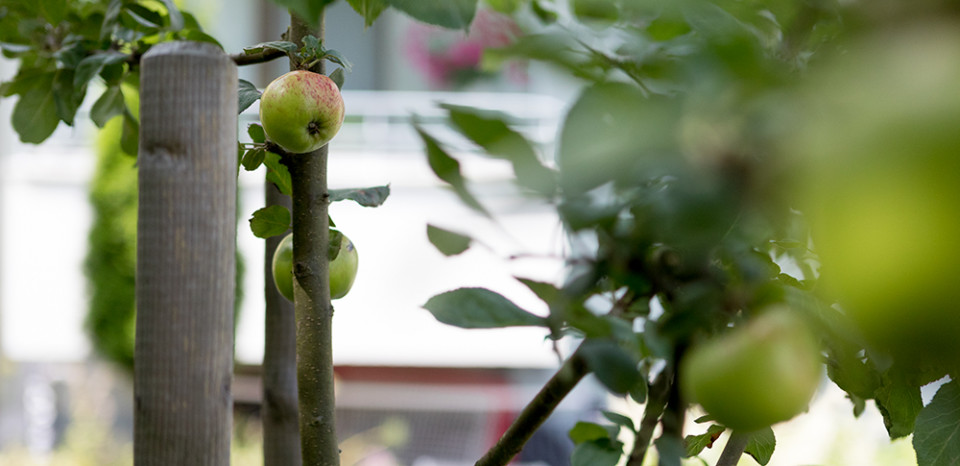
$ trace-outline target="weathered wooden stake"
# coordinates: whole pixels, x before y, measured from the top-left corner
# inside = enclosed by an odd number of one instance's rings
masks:
[[[177,42],[155,45],[141,60],[141,126],[139,146],[139,201],[136,296],[138,309],[135,356],[135,414],[134,457],[136,466],[216,466],[229,464],[232,423],[233,312],[235,261],[238,78],[236,66],[219,48],[205,43]]]

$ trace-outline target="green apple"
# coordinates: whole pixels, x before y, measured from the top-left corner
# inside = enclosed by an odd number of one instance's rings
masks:
[[[821,380],[822,371],[818,342],[804,320],[788,307],[773,307],[742,325],[692,348],[681,361],[679,381],[684,394],[691,401],[698,403],[718,422],[732,429],[744,432],[755,431],[789,419],[806,410]]]
[[[798,205],[809,216],[815,248],[821,260],[820,280],[874,348],[916,362],[957,364],[960,360],[960,154],[960,33],[957,24],[928,23],[896,31],[890,30],[845,46],[845,53],[812,72],[801,108],[805,111],[791,148],[805,173]]]
[[[328,143],[338,132],[343,123],[345,114],[344,103],[339,89],[332,79],[324,75],[303,70],[289,72],[277,78],[269,84],[262,94],[259,111],[261,123],[268,138],[288,152],[297,154],[314,151]]]
[[[331,299],[338,299],[343,297],[350,291],[356,278],[358,267],[358,255],[355,247],[351,240],[344,235],[341,235],[340,250],[337,256],[329,265],[329,271]],[[293,282],[294,278],[292,269],[293,255],[293,237],[292,232],[282,239],[274,253],[272,264],[273,278],[278,291],[289,300],[293,301]]]

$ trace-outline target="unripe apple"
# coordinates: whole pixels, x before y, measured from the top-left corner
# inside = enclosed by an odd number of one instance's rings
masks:
[[[331,299],[338,299],[344,297],[351,289],[357,274],[358,266],[358,255],[355,247],[351,240],[342,234],[339,254],[329,265],[329,274]],[[289,300],[293,301],[293,282],[294,278],[292,269],[293,253],[292,232],[282,239],[274,253],[272,264],[273,278],[278,291]]]
[[[737,431],[748,432],[755,431],[789,419],[806,410],[821,379],[822,371],[817,340],[805,322],[788,307],[774,307],[744,324],[692,348],[680,363],[680,384],[686,397],[697,403],[718,422]]]
[[[277,78],[268,85],[261,96],[260,109],[260,120],[265,132],[269,139],[291,153],[307,153],[318,149],[328,143],[338,132],[344,120],[345,113],[343,100],[339,89],[332,79],[324,75],[303,70],[289,72]]]
[[[814,246],[822,263],[820,284],[855,322],[873,349],[907,358],[906,364],[960,364],[960,217],[960,95],[960,34],[955,23],[939,24],[933,22],[880,32],[843,47],[845,52],[813,69],[800,107],[805,114],[789,146],[806,174],[802,181],[798,206],[810,219]]]

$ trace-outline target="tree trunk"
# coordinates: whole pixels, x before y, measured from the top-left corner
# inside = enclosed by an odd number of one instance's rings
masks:
[[[138,307],[135,354],[134,459],[138,466],[158,465],[203,466],[229,465],[232,423],[233,309],[234,296],[237,157],[237,70],[233,62],[214,45],[188,42],[176,42],[156,45],[142,58],[141,127],[139,146],[139,203],[136,298]]]
[[[263,401],[262,405],[264,466],[298,466],[302,464],[298,421],[296,365],[296,324],[293,304],[278,292],[273,280],[272,267],[273,254],[283,236],[278,235],[265,240],[265,296],[266,300],[265,345],[262,380],[263,384]],[[269,180],[266,184],[266,205],[281,205],[291,208],[291,197],[281,194]]]
[[[284,160],[291,172],[293,190],[292,203],[294,288],[296,323],[297,373],[301,451],[304,464],[312,466],[339,466],[339,451],[335,428],[334,378],[332,354],[332,320],[333,310],[330,297],[328,250],[329,239],[328,212],[329,196],[327,188],[327,145],[314,152],[287,156]],[[292,14],[288,38],[291,41],[301,45],[303,37],[311,34],[323,40],[323,18],[317,31],[311,31],[307,25]],[[322,73],[324,68],[321,62],[310,71]]]

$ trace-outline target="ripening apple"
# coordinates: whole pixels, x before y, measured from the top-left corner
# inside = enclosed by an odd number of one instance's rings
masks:
[[[820,282],[854,321],[873,349],[921,363],[960,363],[960,179],[960,35],[956,23],[927,23],[898,30],[890,29],[846,46],[844,55],[823,62],[812,76],[803,99],[800,125],[790,146],[805,173],[798,205],[809,216],[814,246],[821,260]]]
[[[268,85],[260,99],[260,117],[261,123],[268,138],[288,152],[297,154],[311,152],[327,144],[338,132],[344,120],[345,112],[343,100],[339,89],[333,80],[324,75],[303,70],[295,70],[287,73],[277,78]]]
[[[806,410],[821,380],[822,368],[817,339],[803,319],[788,307],[774,307],[738,327],[692,348],[681,361],[680,382],[683,393],[692,401],[697,403],[718,422],[736,431],[751,432],[788,420]]]
[[[356,278],[358,267],[358,255],[355,247],[351,240],[342,234],[339,254],[329,265],[329,274],[331,299],[338,299],[343,297],[350,291]],[[293,253],[292,232],[282,239],[274,253],[272,264],[273,278],[278,291],[289,300],[293,301],[293,282],[294,278],[292,269]]]

